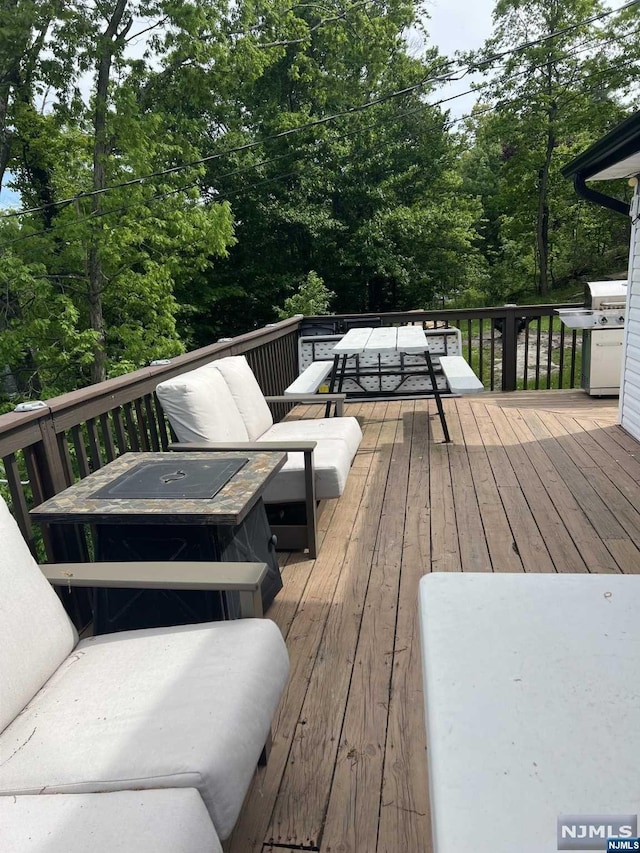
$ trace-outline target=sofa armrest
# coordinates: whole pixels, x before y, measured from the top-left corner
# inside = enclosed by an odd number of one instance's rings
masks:
[[[53,586],[82,587],[154,589],[180,589],[218,591],[240,591],[240,602],[241,616],[262,616],[261,585],[267,572],[267,565],[263,563],[235,562],[132,561],[128,562],[66,563],[43,564],[39,568]]]
[[[250,450],[254,451],[277,450],[288,452],[312,452],[316,445],[317,441],[305,441],[285,440],[287,441],[259,442],[206,442],[170,443],[167,448],[171,451],[188,452],[213,451],[235,451]]]
[[[303,403],[311,405],[325,405],[332,402],[335,403],[335,411],[337,416],[341,417],[344,413],[344,404],[347,395],[344,393],[325,393],[317,394],[291,394],[272,396],[265,396],[266,403]]]

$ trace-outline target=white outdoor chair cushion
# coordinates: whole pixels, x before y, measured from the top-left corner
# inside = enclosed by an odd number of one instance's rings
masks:
[[[351,464],[352,456],[345,441],[337,439],[326,439],[317,445],[313,452],[314,475],[317,500],[336,498],[340,496],[344,489]],[[299,502],[305,500],[304,453],[288,453],[287,462],[265,489],[263,496],[265,503]],[[268,437],[271,430],[259,440],[271,441],[276,440],[273,436]]]
[[[273,417],[262,391],[247,361],[245,356],[232,356],[217,360],[211,364],[218,369],[226,381],[232,396],[243,420],[250,441],[254,441],[273,425]]]
[[[77,641],[77,634],[54,592],[34,561],[17,526],[4,501],[0,497],[0,545],[2,552],[0,563],[0,587],[4,592],[0,597],[0,732],[9,724],[49,678],[71,651]],[[22,570],[26,566],[32,570]],[[28,613],[28,623],[24,622]]]
[[[197,790],[190,788],[183,788],[91,794],[60,794],[0,797],[0,848],[3,853],[222,853],[222,849],[204,804]]]
[[[260,441],[274,441],[299,440],[303,441],[314,440],[323,442],[328,439],[340,440],[345,442],[351,459],[355,456],[362,439],[362,432],[356,417],[334,417],[333,418],[307,419],[284,421],[275,424],[266,432],[260,436]]]
[[[0,736],[0,793],[100,792],[136,788],[196,787],[203,798],[220,839],[226,838],[233,828],[267,736],[288,672],[288,656],[280,631],[271,620],[245,619],[237,621],[131,631],[83,640],[31,702]]]
[[[198,441],[248,441],[249,437],[244,422],[225,379],[212,362],[194,370],[159,383],[156,388],[157,395],[179,441],[183,442]]]

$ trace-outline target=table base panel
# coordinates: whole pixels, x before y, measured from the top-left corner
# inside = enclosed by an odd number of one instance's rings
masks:
[[[96,525],[96,561],[142,561],[165,560],[243,562],[265,562],[269,569],[261,589],[263,608],[265,612],[283,585],[263,503],[259,502],[239,526],[153,525]],[[97,591],[94,618],[96,633],[114,632],[133,628],[156,627],[238,617],[240,611],[239,594],[234,592],[220,593],[199,591],[105,589]]]

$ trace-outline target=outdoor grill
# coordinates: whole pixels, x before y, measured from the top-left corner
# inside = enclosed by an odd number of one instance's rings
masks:
[[[596,396],[615,395],[619,393],[627,293],[627,281],[623,280],[587,282],[585,289],[585,308],[557,309],[557,313],[564,324],[571,328],[583,330],[582,345],[582,387],[588,394]]]

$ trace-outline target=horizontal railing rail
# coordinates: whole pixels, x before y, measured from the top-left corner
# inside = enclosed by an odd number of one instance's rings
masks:
[[[463,353],[487,389],[504,391],[573,388],[581,383],[581,351],[577,330],[566,328],[555,313],[558,308],[579,307],[577,302],[545,305],[508,305],[488,308],[446,309],[361,315],[324,315],[304,318],[301,324],[301,335],[341,333],[355,326],[421,324],[425,328],[454,327],[460,329],[463,345]]]

